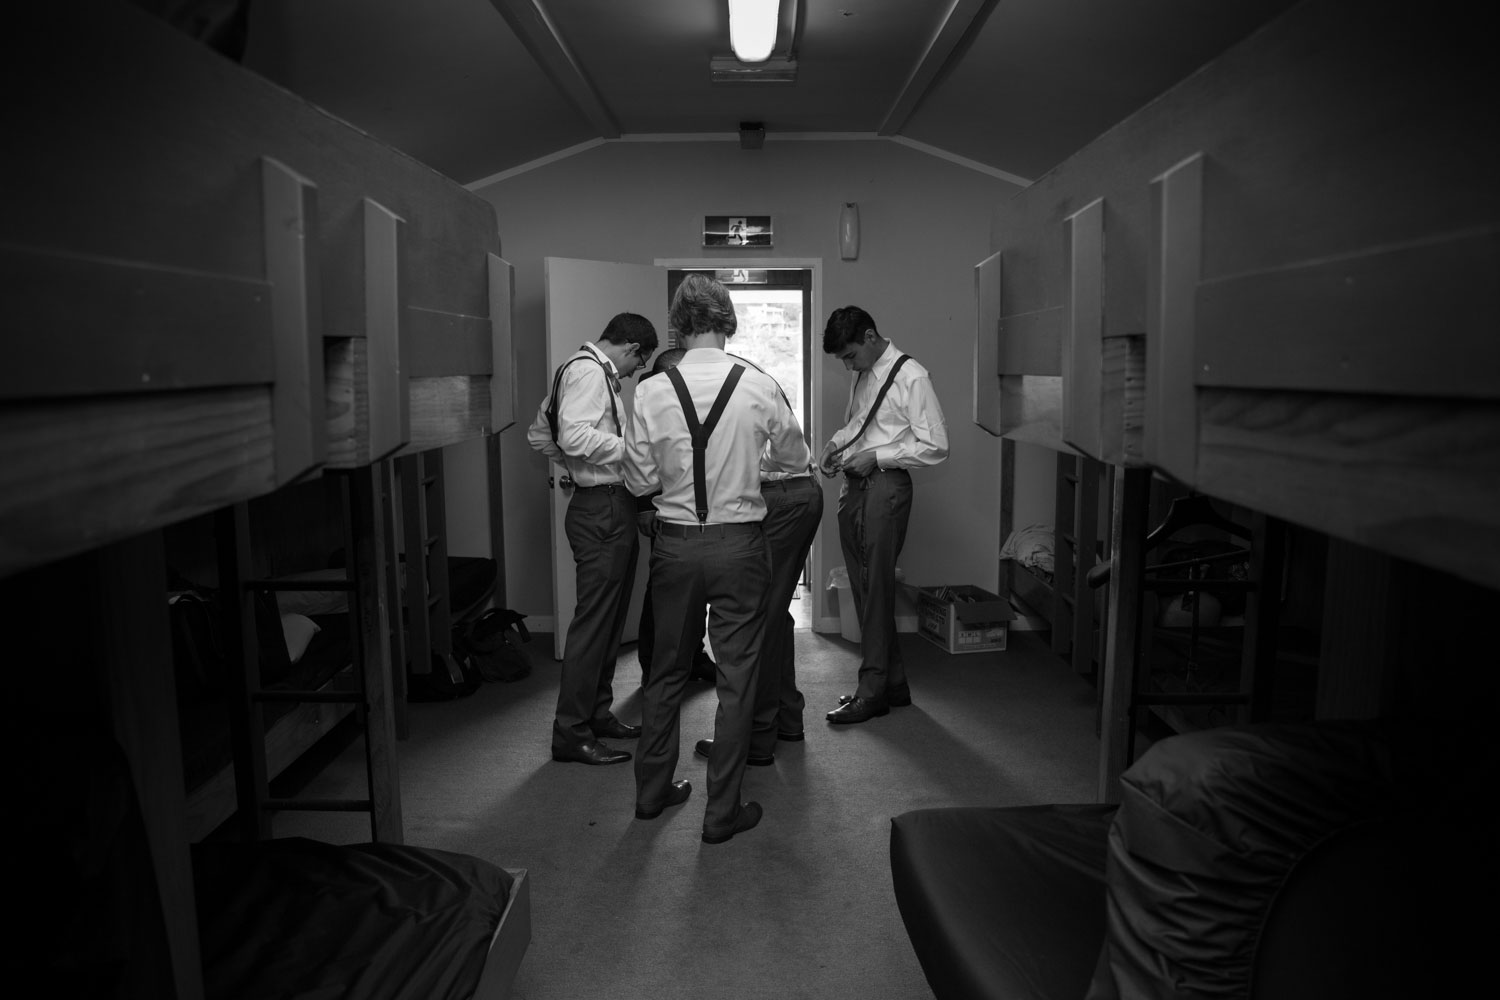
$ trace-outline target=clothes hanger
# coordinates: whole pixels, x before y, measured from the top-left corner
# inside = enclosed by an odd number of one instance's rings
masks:
[[[1250,541],[1253,537],[1249,529],[1234,522],[1220,514],[1207,496],[1195,493],[1173,499],[1162,522],[1147,535],[1145,546],[1147,551],[1184,528],[1198,526],[1207,526],[1222,530],[1235,537]]]
[[[1199,526],[1216,528],[1247,542],[1254,541],[1251,530],[1221,515],[1206,495],[1194,493],[1172,499],[1165,517],[1146,537],[1143,551],[1148,551],[1185,528]],[[1151,568],[1151,569],[1180,568],[1248,554],[1248,550],[1237,550],[1233,552],[1198,558]],[[1091,568],[1085,579],[1092,589],[1106,584],[1110,576],[1112,562],[1102,562]]]

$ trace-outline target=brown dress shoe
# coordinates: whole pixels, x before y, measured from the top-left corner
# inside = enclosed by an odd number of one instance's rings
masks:
[[[669,787],[667,796],[662,805],[652,809],[647,809],[637,805],[635,812],[636,818],[646,820],[657,818],[663,812],[664,808],[680,805],[689,798],[691,791],[691,784],[685,780],[680,780],[672,783]]]
[[[552,753],[553,760],[561,762],[575,762],[593,765],[605,765],[622,763],[633,759],[630,752],[617,749],[596,741],[583,742],[571,748],[559,749],[554,747]]]
[[[827,721],[837,724],[846,724],[861,723],[875,717],[889,715],[889,708],[882,702],[855,697],[827,714]]]

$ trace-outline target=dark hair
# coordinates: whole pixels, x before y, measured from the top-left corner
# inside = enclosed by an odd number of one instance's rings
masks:
[[[661,374],[676,366],[687,352],[685,348],[679,347],[673,347],[661,351],[655,358],[652,370],[646,377]]]
[[[711,333],[733,336],[737,328],[737,321],[732,300],[726,288],[715,279],[699,272],[691,272],[686,275],[674,294],[669,310],[669,325],[680,335],[696,335]]]
[[[642,360],[657,350],[658,338],[654,325],[646,318],[635,313],[623,312],[613,317],[609,322],[601,335],[601,340],[618,344],[640,344]]]
[[[862,308],[850,305],[834,310],[830,315],[824,330],[822,348],[825,353],[832,354],[862,340],[864,332],[868,330],[873,331],[878,335],[878,330],[872,317]]]

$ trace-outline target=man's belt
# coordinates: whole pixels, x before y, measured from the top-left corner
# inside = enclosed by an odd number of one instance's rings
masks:
[[[622,492],[626,491],[626,487],[624,483],[607,483],[588,486],[578,486],[572,487],[575,493],[599,491],[610,493],[618,491]]]
[[[655,527],[656,534],[680,538],[723,538],[762,531],[761,521],[695,524],[667,521],[658,518]]]
[[[813,477],[809,474],[777,479],[765,479],[761,481],[761,488],[773,487],[788,488],[792,486],[800,486],[813,482]]]

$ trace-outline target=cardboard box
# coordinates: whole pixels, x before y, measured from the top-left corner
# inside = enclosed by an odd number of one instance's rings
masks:
[[[1002,651],[1006,648],[1009,626],[1014,614],[1007,601],[992,593],[971,585],[949,585],[937,587],[924,587],[918,589],[919,633],[950,653]]]

